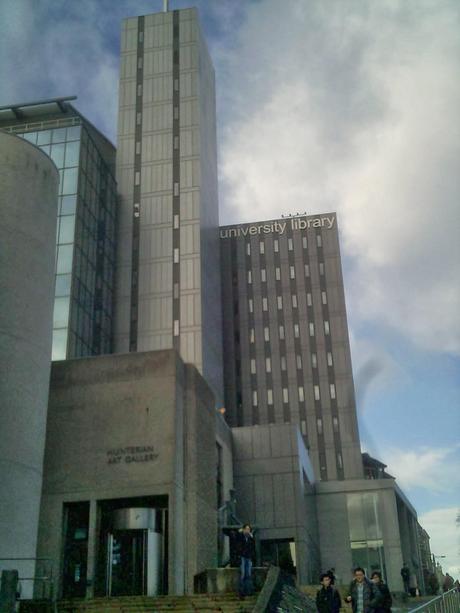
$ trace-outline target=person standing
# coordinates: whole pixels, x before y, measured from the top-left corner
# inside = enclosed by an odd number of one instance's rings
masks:
[[[404,562],[400,572],[403,582],[404,587],[404,591],[409,594],[410,574],[410,570],[405,562]]]
[[[378,571],[374,571],[371,576],[371,580],[377,588],[380,593],[381,598],[381,602],[375,610],[375,613],[391,613],[392,597],[389,589],[387,585],[383,582],[381,572]]]
[[[443,584],[443,592],[447,592],[448,591],[454,587],[454,579],[446,571],[446,573]]]
[[[354,578],[349,587],[349,594],[345,599],[346,602],[351,603],[352,607],[353,613],[374,613],[381,602],[382,598],[380,593],[375,585],[365,576],[364,568],[358,567],[354,571]]]
[[[252,574],[252,567],[255,556],[255,542],[251,527],[249,524],[245,524],[239,532],[238,540],[240,559],[240,570],[239,593],[240,597],[242,598],[253,593]]]
[[[326,573],[321,574],[320,578],[320,582],[322,586],[318,591],[316,597],[316,605],[318,613],[339,613],[341,605],[341,599],[338,590],[333,586],[330,571]]]

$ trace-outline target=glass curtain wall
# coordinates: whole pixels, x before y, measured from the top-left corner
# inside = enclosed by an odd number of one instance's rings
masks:
[[[36,145],[51,157],[59,170],[60,179],[56,245],[56,275],[53,323],[53,336],[52,359],[59,360],[111,352],[113,274],[115,250],[115,221],[116,189],[113,177],[84,125],[38,130],[17,135]]]

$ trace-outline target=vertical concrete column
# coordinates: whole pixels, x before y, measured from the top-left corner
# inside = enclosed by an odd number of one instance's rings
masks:
[[[90,503],[89,519],[88,538],[87,578],[86,598],[94,598],[94,584],[96,573],[97,551],[97,545],[99,534],[98,535],[97,500],[91,500]]]
[[[56,167],[48,156],[32,144],[15,136],[0,131],[0,414],[0,558],[35,558],[42,480],[42,475],[51,356],[55,261],[55,246],[59,176]],[[20,576],[33,577],[35,568],[34,561],[14,562]],[[24,596],[30,596],[34,584],[29,581],[24,584]],[[8,568],[12,564],[6,563],[2,568]]]

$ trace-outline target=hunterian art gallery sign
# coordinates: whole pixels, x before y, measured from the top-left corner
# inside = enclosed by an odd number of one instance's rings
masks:
[[[280,235],[285,234],[286,228],[290,227],[293,231],[298,230],[304,230],[312,228],[317,228],[332,229],[336,219],[335,214],[305,218],[300,217],[290,218],[285,221],[279,220],[255,224],[248,224],[236,226],[225,227],[220,230],[220,238],[244,237],[255,235],[276,233]]]

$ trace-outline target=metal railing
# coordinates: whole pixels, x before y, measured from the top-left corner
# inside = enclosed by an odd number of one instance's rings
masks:
[[[22,563],[35,562],[35,576],[32,577],[19,574],[18,579],[18,587],[20,591],[24,582],[32,582],[33,586],[33,591],[34,597],[53,602],[55,601],[54,594],[53,567],[53,560],[49,558],[7,557],[9,558],[0,558],[0,566],[4,567],[4,563],[17,562]],[[20,593],[18,598],[21,599]]]
[[[460,593],[456,587],[415,608],[410,609],[409,613],[460,613]]]

